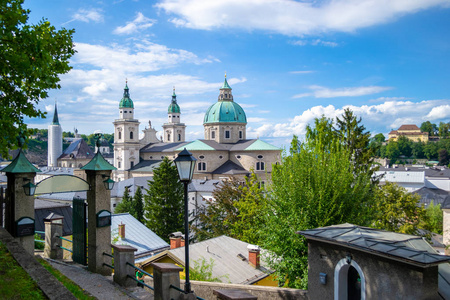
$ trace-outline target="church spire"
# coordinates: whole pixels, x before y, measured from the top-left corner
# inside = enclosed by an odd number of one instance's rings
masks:
[[[218,100],[221,101],[233,101],[232,90],[227,81],[227,76],[225,72],[225,77],[223,85],[220,89],[220,93],[218,97]]]
[[[169,106],[168,111],[169,114],[174,113],[180,113],[180,108],[178,104],[177,103],[176,95],[175,91],[175,87],[173,87],[173,91],[171,103]]]
[[[124,90],[123,97],[120,102],[119,104],[119,108],[134,108],[134,106],[133,102],[130,97],[129,89],[127,84],[127,80],[126,79],[126,84]]]
[[[55,107],[54,114],[53,118],[52,125],[60,125],[59,122],[57,109],[57,105],[55,101]]]

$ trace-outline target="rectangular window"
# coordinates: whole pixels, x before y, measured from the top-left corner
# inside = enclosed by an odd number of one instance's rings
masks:
[[[243,137],[243,132],[241,131],[239,131],[239,139],[242,139]]]
[[[265,163],[263,162],[257,162],[256,165],[256,170],[259,171],[264,171],[265,169]]]
[[[118,162],[118,168],[121,168],[121,162]]]
[[[215,131],[211,131],[211,138],[214,139],[215,139]]]
[[[134,162],[132,160],[130,163],[130,168],[133,168],[134,166]]]
[[[199,171],[206,171],[206,163],[204,162],[200,162],[197,164],[198,170]]]
[[[229,139],[230,137],[230,132],[231,131],[227,130],[225,132],[225,138]]]

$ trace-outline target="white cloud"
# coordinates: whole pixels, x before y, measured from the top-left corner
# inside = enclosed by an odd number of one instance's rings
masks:
[[[292,41],[291,43],[292,45],[303,46],[309,45],[316,46],[336,47],[339,45],[338,43],[329,41],[324,41],[319,39],[315,39],[310,41],[306,40],[302,40]]]
[[[316,71],[309,70],[306,70],[302,71],[294,71],[288,72],[291,74],[306,74],[313,73]]]
[[[79,9],[76,13],[72,15],[72,19],[69,21],[65,23],[65,24],[69,23],[73,21],[80,21],[88,23],[92,21],[96,23],[100,23],[104,21],[104,18],[101,9]]]
[[[436,120],[447,118],[447,119],[450,118],[450,105],[440,105],[442,106],[435,107],[431,110],[425,118],[426,119],[431,121]]]
[[[315,85],[307,87],[313,91],[309,93],[303,93],[295,95],[291,98],[300,98],[307,97],[324,98],[347,97],[361,96],[378,93],[388,90],[392,89],[392,87],[373,86],[353,87],[348,87],[333,89]]]
[[[151,27],[152,26],[156,23],[156,20],[147,18],[140,12],[138,12],[136,18],[132,21],[127,23],[126,25],[117,27],[113,32],[115,34],[120,34],[118,35],[127,34],[131,34],[141,30],[144,30]]]
[[[260,30],[279,33],[286,35],[300,36],[330,32],[350,32],[359,29],[393,21],[402,16],[438,6],[445,7],[449,6],[448,0],[345,0],[323,1],[265,0],[253,0],[245,1],[239,0],[217,1],[191,0],[161,0],[156,6],[172,16],[170,20],[177,26],[208,30],[219,28],[240,28],[246,30]]]
[[[382,133],[386,134],[392,129],[396,129],[404,124],[415,124],[419,126],[423,122],[427,120],[433,121],[446,120],[450,117],[450,105],[446,104],[450,100],[430,100],[418,102],[406,101],[387,101],[381,104],[356,106],[350,105],[338,108],[332,105],[324,106],[315,106],[296,116],[287,123],[267,124],[254,128],[250,126],[248,136],[253,136],[257,135],[266,137],[283,138],[290,137],[294,134],[304,137],[306,126],[313,123],[315,118],[319,118],[323,116],[334,119],[343,114],[345,108],[350,108],[357,116],[362,118],[362,123],[367,129],[373,133]]]

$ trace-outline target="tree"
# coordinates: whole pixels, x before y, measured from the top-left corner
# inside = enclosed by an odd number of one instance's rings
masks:
[[[387,182],[387,183],[376,190],[376,201],[374,202],[373,213],[374,220],[373,227],[385,230],[409,234],[418,234],[419,225],[421,220],[425,217],[425,209],[421,206],[418,205],[420,199],[420,195],[408,193],[404,188],[394,183]]]
[[[438,155],[439,165],[443,166],[447,166],[449,163],[449,154],[447,150],[445,149],[441,149],[438,151]]]
[[[398,143],[394,141],[392,141],[388,143],[386,147],[385,156],[391,160],[393,162],[395,162],[400,155],[401,154],[399,148]]]
[[[144,196],[145,222],[146,226],[162,238],[167,241],[170,233],[179,231],[183,231],[184,209],[183,203],[184,197],[184,190],[183,185],[179,180],[178,173],[176,167],[172,161],[165,157],[159,166],[153,170],[153,181],[148,181],[147,193]]]
[[[443,213],[440,204],[435,205],[432,200],[427,207],[425,212],[426,218],[423,219],[420,225],[422,229],[428,230],[428,231],[433,233],[442,234],[443,232]]]
[[[248,243],[260,245],[262,238],[262,230],[265,226],[264,212],[266,208],[267,203],[264,190],[261,186],[256,174],[253,172],[246,179],[246,185],[239,187],[242,191],[241,199],[233,203],[238,212],[236,221],[231,226],[232,237]]]
[[[74,53],[72,38],[74,31],[65,29],[57,30],[45,19],[34,25],[27,24],[30,10],[22,8],[23,0],[0,1],[0,24],[1,28],[0,45],[0,100],[2,109],[0,111],[0,132],[2,132],[2,139],[0,139],[0,154],[4,157],[8,157],[8,149],[15,149],[18,145],[17,137],[23,133],[32,134],[24,122],[24,117],[35,118],[44,118],[46,113],[36,108],[37,104],[48,96],[48,90],[60,88],[59,75],[70,71],[69,60]]]
[[[421,124],[420,129],[423,132],[428,132],[429,135],[432,136],[436,135],[437,129],[437,128],[436,124],[431,123],[430,121],[426,121]]]
[[[212,195],[215,200],[205,200],[209,202],[205,207],[200,207],[191,225],[192,231],[194,232],[196,240],[200,241],[223,235],[227,235],[233,237],[231,231],[231,227],[238,219],[238,210],[234,203],[242,198],[242,190],[239,186],[239,181],[235,178],[229,178],[231,179],[222,181],[214,191]]]
[[[372,175],[377,169],[372,168],[374,157],[377,149],[373,147],[369,147],[371,134],[361,123],[363,119],[357,117],[348,107],[344,111],[342,118],[336,117],[336,127],[333,128],[336,135],[341,142],[349,151],[349,159],[353,161],[356,168],[361,168]]]
[[[423,148],[423,151],[426,158],[430,160],[433,159],[437,159],[438,157],[438,146],[436,143],[432,142],[428,142]]]
[[[412,146],[413,142],[411,140],[404,136],[400,136],[397,141],[398,145],[398,148],[400,152],[400,155],[402,155],[406,157],[410,157],[412,154]]]
[[[271,268],[275,270],[280,281],[286,281],[286,286],[298,288],[306,288],[307,282],[307,244],[305,239],[296,234],[297,231],[347,222],[360,225],[370,224],[370,214],[374,185],[371,180],[371,176],[366,172],[355,173],[353,162],[349,160],[350,152],[348,148],[344,147],[336,137],[328,138],[331,123],[327,118],[315,119],[315,128],[308,127],[309,134],[304,142],[299,145],[299,151],[284,155],[280,165],[273,165],[272,184],[268,193],[269,198],[266,212],[262,215],[266,217],[262,247],[268,250],[271,254],[268,258],[268,262]]]
[[[439,134],[440,138],[444,139],[449,137],[450,125],[450,123],[448,123],[440,122],[439,127]]]
[[[422,142],[414,142],[416,143],[412,143],[411,148],[411,152],[414,158],[418,159],[423,158],[424,158],[423,147],[424,147],[424,143]]]
[[[380,133],[376,134],[373,138],[373,140],[379,143],[381,143],[385,142],[385,138],[384,134]]]
[[[144,218],[143,197],[142,190],[140,186],[138,186],[135,192],[132,203],[132,214],[139,222],[144,223],[145,219]]]
[[[132,199],[129,195],[129,188],[127,187],[125,187],[124,192],[122,199],[123,200],[119,203],[117,205],[114,212],[117,213],[130,213],[132,210]]]

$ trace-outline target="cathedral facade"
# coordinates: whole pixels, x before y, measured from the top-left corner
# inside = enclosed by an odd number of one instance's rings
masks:
[[[154,167],[155,169],[165,156],[172,160],[185,148],[192,153],[197,160],[193,179],[220,179],[232,176],[242,180],[253,171],[264,181],[272,170],[272,164],[279,162],[281,158],[281,149],[258,139],[247,139],[246,127],[247,121],[245,112],[241,106],[234,101],[231,88],[225,78],[224,83],[219,92],[218,101],[209,107],[206,111],[203,122],[204,130],[204,138],[192,141],[185,141],[185,133],[186,125],[181,122],[181,110],[174,90],[168,110],[168,122],[163,124],[163,132],[161,140],[157,138],[155,129],[150,125],[143,130],[144,137],[139,140],[139,121],[134,118],[134,104],[130,96],[128,85],[125,86],[123,97],[119,104],[119,119],[114,120],[114,165],[117,169],[113,175],[113,180],[120,181],[133,177],[152,176]]]

